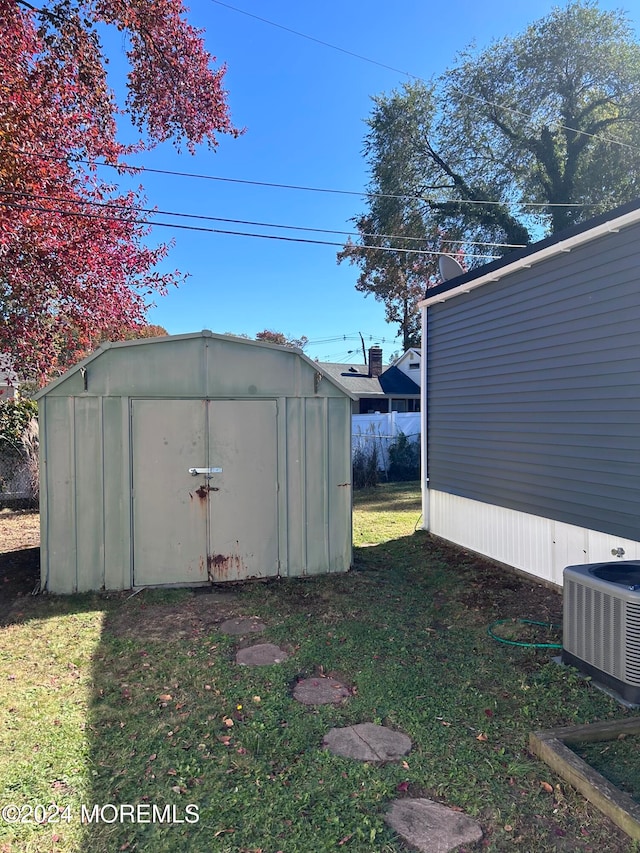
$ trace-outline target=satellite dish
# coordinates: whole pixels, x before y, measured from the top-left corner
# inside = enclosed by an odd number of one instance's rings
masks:
[[[447,255],[440,255],[439,260],[439,271],[443,281],[447,281],[464,273],[465,271],[462,267],[459,262],[452,257]]]

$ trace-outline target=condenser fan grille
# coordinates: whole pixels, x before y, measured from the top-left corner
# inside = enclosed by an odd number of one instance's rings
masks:
[[[626,676],[628,681],[633,684],[640,685],[640,602],[638,603],[627,603],[626,611]]]
[[[640,561],[623,561],[613,564],[599,564],[567,567],[564,571],[564,599],[563,660],[574,665],[621,693],[622,697],[632,702],[640,702],[640,591],[634,582],[626,583],[627,576],[632,581],[637,578],[640,567]]]

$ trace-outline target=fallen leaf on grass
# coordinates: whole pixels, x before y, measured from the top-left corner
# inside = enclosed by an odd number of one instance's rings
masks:
[[[172,700],[172,695],[168,693],[163,693],[158,696],[158,701],[163,702],[168,702]]]
[[[353,833],[346,836],[339,840],[338,845],[338,846],[342,846],[348,842],[353,836]]]
[[[398,784],[396,790],[399,792],[404,793],[408,791],[409,786],[409,782],[405,781]]]
[[[547,793],[553,793],[553,786],[547,782],[546,781],[542,781],[541,780],[540,785]]]
[[[484,733],[480,733],[476,738],[476,740],[483,742],[487,741],[488,740],[488,736]]]

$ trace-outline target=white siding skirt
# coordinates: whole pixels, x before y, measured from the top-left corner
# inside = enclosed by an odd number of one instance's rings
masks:
[[[624,560],[640,560],[640,542],[629,540],[561,522],[429,489],[428,496],[431,533],[476,552],[558,585],[563,583],[564,566],[617,560],[611,550],[624,548]]]

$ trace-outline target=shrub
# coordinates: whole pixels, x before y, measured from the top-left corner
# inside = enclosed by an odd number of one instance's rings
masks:
[[[31,421],[37,417],[37,403],[29,399],[12,399],[0,404],[0,446],[7,445],[17,450],[22,449],[22,439]]]
[[[9,491],[9,496],[16,491],[22,495],[18,500],[27,500],[31,506],[37,506],[39,494],[38,434],[37,405],[34,401],[27,399],[16,399],[0,403],[0,492]],[[7,496],[8,501],[14,499]]]
[[[390,445],[388,450],[389,458],[389,465],[388,474],[389,480],[403,481],[418,480],[420,476],[420,441],[410,441],[404,433],[400,432],[397,437]]]
[[[371,452],[367,454],[361,448],[357,448],[353,455],[353,488],[358,489],[371,488],[377,486],[379,482],[378,457],[378,451],[374,442]]]

